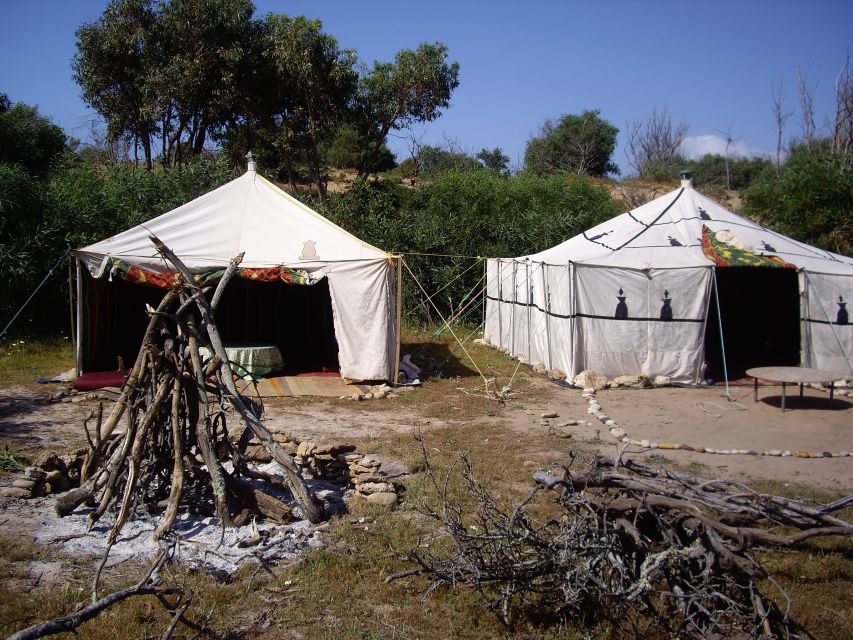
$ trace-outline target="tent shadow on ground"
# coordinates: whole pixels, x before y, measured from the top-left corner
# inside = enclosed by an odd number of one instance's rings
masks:
[[[832,411],[842,411],[853,408],[853,403],[834,396],[830,407],[829,395],[825,397],[807,396],[800,398],[797,391],[793,391],[787,394],[785,403],[786,411],[798,411],[802,410],[811,411],[817,410]],[[773,407],[781,409],[781,405],[782,397],[781,392],[777,395],[771,395],[763,397],[759,397],[759,402]]]
[[[16,396],[10,396],[4,395],[0,400],[0,434],[10,425],[5,424],[5,420],[12,417],[30,414],[39,410],[44,401],[35,399],[26,395]]]
[[[404,342],[401,346],[401,358],[410,353],[412,357],[412,362],[422,369],[422,379],[440,377],[480,377],[475,369],[465,365],[459,355],[461,349],[455,344],[446,344],[424,341],[422,342]],[[456,349],[451,348],[456,345]],[[465,357],[463,352],[461,357]]]

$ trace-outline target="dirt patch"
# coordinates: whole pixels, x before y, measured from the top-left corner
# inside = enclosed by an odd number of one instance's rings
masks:
[[[552,426],[575,420],[583,422],[560,429],[572,435],[574,443],[607,449],[617,445],[605,426],[586,413],[587,403],[580,390],[563,388],[540,377],[530,377],[516,387],[518,393],[505,405],[485,401],[452,380],[426,384],[425,388],[400,397],[362,402],[321,399],[267,399],[264,420],[269,429],[322,444],[348,442],[369,445],[388,440],[414,444],[413,435],[420,431],[470,430],[473,426],[505,432],[506,437],[534,448],[550,429],[539,416],[553,410],[559,417],[549,420]],[[660,442],[677,442],[720,449],[837,451],[853,451],[853,402],[848,398],[836,397],[830,409],[827,392],[806,388],[804,399],[790,392],[787,412],[780,412],[780,387],[760,387],[759,402],[753,402],[751,387],[732,387],[733,402],[726,400],[721,387],[702,388],[612,389],[597,393],[604,411],[632,438]],[[66,449],[85,445],[82,422],[98,406],[98,401],[48,402],[50,393],[38,393],[22,386],[0,389],[0,439],[12,448],[29,453],[43,448]],[[644,454],[663,456],[680,465],[706,466],[709,473],[728,478],[793,481],[843,492],[853,490],[853,457],[808,459],[761,456],[728,456],[667,450]],[[553,447],[555,454],[567,447]]]
[[[752,387],[732,387],[733,402],[727,400],[721,387],[697,388],[665,388],[638,390],[618,389],[599,391],[597,396],[603,410],[633,439],[653,442],[686,443],[696,448],[709,447],[719,450],[743,449],[761,452],[772,450],[822,452],[853,451],[853,435],[850,430],[853,420],[853,402],[848,398],[836,398],[830,406],[827,392],[807,388],[802,399],[789,391],[787,412],[781,412],[781,387],[759,387],[759,401],[754,403]],[[643,452],[663,463],[667,460],[694,469],[716,477],[755,480],[791,481],[843,493],[853,491],[853,457],[811,458],[713,454],[674,450],[646,451],[637,447],[628,447],[629,452]],[[616,443],[604,427],[602,438],[605,442]]]

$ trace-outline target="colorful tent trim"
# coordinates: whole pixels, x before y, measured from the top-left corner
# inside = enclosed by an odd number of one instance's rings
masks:
[[[117,259],[110,259],[110,266],[109,270],[110,278],[119,278],[131,283],[168,289],[182,280],[180,274],[173,272],[161,273],[145,270]],[[310,285],[315,283],[306,271],[281,267],[270,268],[242,268],[237,271],[238,276],[247,279],[262,282],[273,282],[280,281],[288,284],[301,285]],[[225,272],[225,268],[193,274],[195,284],[202,287],[215,284],[221,279]]]
[[[773,267],[791,269],[797,269],[796,265],[787,262],[775,255],[759,255],[744,249],[740,249],[717,238],[717,234],[703,224],[702,231],[702,246],[705,256],[714,262],[717,267]]]
[[[256,281],[265,282],[272,282],[279,281],[296,285],[310,285],[314,283],[310,275],[305,270],[292,269],[284,267],[273,267],[271,268],[243,268],[238,272],[240,277]]]

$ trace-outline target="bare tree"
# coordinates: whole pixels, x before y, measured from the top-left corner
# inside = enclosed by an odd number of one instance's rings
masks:
[[[831,143],[833,153],[846,159],[849,164],[853,164],[853,81],[851,81],[851,57],[848,51],[844,66],[836,78],[835,91],[835,115]]]
[[[718,130],[724,137],[726,144],[724,157],[725,173],[725,184],[727,190],[731,190],[731,181],[729,157],[729,151],[731,146],[736,140],[732,135],[730,128],[726,130]]]
[[[659,112],[657,106],[645,120],[635,120],[628,126],[628,148],[627,153],[630,165],[638,175],[643,176],[647,174],[656,167],[668,167],[676,162],[680,157],[680,148],[688,130],[687,122],[681,121],[674,127],[668,107],[664,106]]]
[[[783,80],[780,76],[778,83],[774,84],[771,89],[773,104],[773,111],[776,128],[776,150],[775,165],[777,178],[781,175],[781,166],[782,146],[784,130],[791,113],[784,110],[784,100],[785,96],[784,91]]]
[[[411,158],[415,166],[415,177],[421,174],[421,152],[426,145],[423,143],[426,133],[423,129],[419,133],[412,126],[408,126],[405,138],[407,147]],[[414,185],[414,178],[412,183]]]
[[[810,85],[807,76],[798,66],[796,72],[798,93],[801,109],[801,122],[803,137],[803,143],[810,152],[815,138],[816,129],[814,117],[814,94],[817,87],[817,82]]]

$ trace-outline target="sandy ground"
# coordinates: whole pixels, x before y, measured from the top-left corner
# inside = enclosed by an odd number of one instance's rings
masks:
[[[780,410],[781,387],[763,386],[759,388],[759,401],[754,403],[752,387],[731,387],[732,401],[727,400],[722,387],[695,388],[617,389],[602,390],[596,395],[605,412],[633,439],[686,444],[717,449],[778,450],[822,452],[853,451],[853,399],[836,397],[830,406],[827,392],[806,388],[802,399],[789,387],[786,412]],[[708,467],[702,472],[729,479],[790,481],[840,492],[853,493],[853,458],[805,458],[696,453],[680,450],[646,450],[630,446],[628,452],[665,458],[682,467],[694,462]],[[332,442],[355,438],[380,437],[384,433],[414,433],[419,427],[428,429],[446,426],[453,422],[423,418],[416,412],[386,412],[364,415],[339,403],[315,402],[296,408],[282,408],[273,401],[267,403],[266,420],[271,429],[292,433],[298,438]],[[541,413],[557,411],[560,417],[549,421],[555,426],[573,420],[593,423],[562,427],[579,441],[589,441],[598,435],[603,451],[617,445],[606,427],[587,413],[588,405],[580,390],[563,388],[541,379],[526,387],[515,406],[498,415],[486,419],[522,435],[542,434]]]
[[[853,451],[853,398],[836,397],[831,408],[826,392],[806,388],[804,399],[789,391],[788,411],[780,412],[781,388],[770,386],[759,388],[759,402],[753,402],[751,387],[732,387],[733,403],[725,399],[722,387],[703,388],[615,389],[597,392],[602,409],[632,438],[660,442],[679,442],[718,449],[838,451]],[[270,429],[323,443],[380,438],[386,434],[414,433],[419,429],[433,429],[447,426],[465,428],[464,420],[424,418],[420,404],[410,403],[400,410],[366,411],[363,403],[308,398],[298,404],[270,399],[265,404],[265,421]],[[43,400],[53,388],[41,392],[23,387],[0,388],[0,441],[31,451],[46,448],[64,450],[85,445],[80,424],[97,406],[97,402],[89,400],[77,403],[54,403]],[[695,453],[678,450],[655,450],[640,455],[663,457],[682,467],[695,462],[707,467],[706,473],[728,478],[791,481],[841,492],[853,492],[853,457],[813,459]],[[556,410],[560,417],[550,420],[553,426],[575,419],[593,423],[562,427],[578,440],[589,442],[599,436],[602,450],[615,450],[616,442],[604,425],[587,413],[587,402],[579,390],[560,387],[541,378],[533,378],[507,408],[477,420],[516,432],[521,439],[525,435],[541,435],[547,427],[540,424],[540,413]],[[399,402],[390,398],[368,402]],[[465,402],[464,397],[451,402]]]

